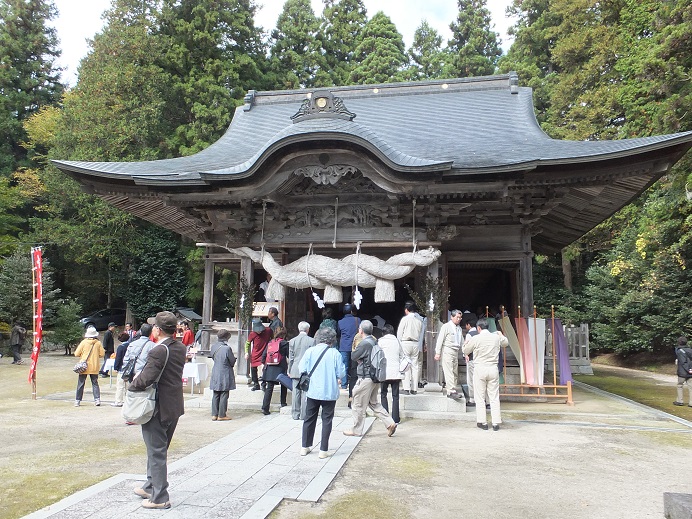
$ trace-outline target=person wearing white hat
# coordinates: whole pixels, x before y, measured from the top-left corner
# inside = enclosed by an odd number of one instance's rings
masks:
[[[95,406],[100,406],[100,389],[98,381],[98,377],[100,365],[100,359],[105,356],[105,351],[101,343],[98,339],[98,332],[93,326],[89,326],[86,330],[84,338],[80,343],[77,348],[74,355],[80,359],[80,362],[86,362],[87,368],[85,372],[78,374],[78,382],[74,407],[79,407],[82,399],[87,376],[90,377]]]

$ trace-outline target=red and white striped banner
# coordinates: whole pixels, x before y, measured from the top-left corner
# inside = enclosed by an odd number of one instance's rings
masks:
[[[31,248],[32,262],[33,292],[33,344],[29,376],[29,382],[32,383],[35,379],[35,375],[36,367],[40,351],[42,340],[43,303],[42,298],[42,273],[43,267],[41,247]]]

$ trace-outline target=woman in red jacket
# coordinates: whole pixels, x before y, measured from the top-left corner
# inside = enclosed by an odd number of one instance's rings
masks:
[[[261,388],[259,382],[258,368],[263,365],[262,356],[266,349],[268,343],[272,338],[272,331],[268,328],[258,319],[253,319],[252,324],[252,329],[245,344],[245,358],[250,359],[251,367],[251,377],[253,384],[252,391],[261,390],[265,390],[267,384],[263,381]]]

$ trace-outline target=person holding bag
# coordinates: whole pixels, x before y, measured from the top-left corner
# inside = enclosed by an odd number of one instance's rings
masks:
[[[100,359],[105,356],[105,351],[102,344],[98,339],[98,332],[93,326],[89,326],[86,330],[84,339],[80,342],[74,355],[79,358],[85,368],[84,371],[78,371],[78,382],[74,406],[79,407],[82,399],[87,376],[90,377],[95,406],[100,406],[100,389],[98,380],[98,376],[100,369]],[[75,372],[77,368],[75,365]]]
[[[315,335],[316,345],[307,349],[300,362],[299,367],[302,374],[301,383],[307,378],[305,418],[302,430],[302,447],[300,453],[301,457],[307,455],[312,449],[318,414],[321,406],[322,410],[322,429],[319,458],[323,459],[329,457],[328,447],[335,407],[340,391],[339,387],[342,380],[345,380],[346,373],[341,354],[335,347],[337,340],[336,333],[330,326],[318,330]]]
[[[217,337],[218,341],[211,346],[210,353],[214,363],[213,365],[209,387],[213,391],[212,402],[212,421],[226,421],[232,419],[227,414],[229,391],[236,389],[236,383],[233,369],[236,363],[236,359],[231,348],[228,344],[228,340],[231,336],[231,331],[224,329],[218,332]]]
[[[141,425],[143,437],[147,452],[147,480],[143,486],[134,488],[134,493],[143,498],[142,507],[149,509],[167,509],[171,507],[168,491],[167,468],[167,452],[179,419],[184,413],[184,405],[182,375],[186,359],[186,347],[174,337],[178,320],[172,312],[159,312],[156,316],[152,334],[157,345],[149,351],[146,364],[133,380],[128,391],[143,391],[158,380],[156,402],[152,418]]]

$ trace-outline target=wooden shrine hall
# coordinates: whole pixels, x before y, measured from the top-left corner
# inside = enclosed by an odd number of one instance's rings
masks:
[[[291,336],[300,320],[319,322],[313,294],[332,305],[352,300],[359,286],[363,314],[383,316],[396,326],[408,296],[404,285],[418,286],[429,272],[448,281],[451,308],[474,309],[488,305],[533,308],[532,256],[558,252],[634,199],[674,165],[692,145],[692,132],[643,138],[590,142],[549,139],[535,120],[531,88],[519,87],[516,73],[486,77],[272,92],[249,92],[225,134],[215,143],[193,156],[144,162],[95,162],[53,161],[54,165],[79,181],[87,192],[96,194],[118,208],[180,234],[206,247],[205,291],[203,322],[210,323],[214,266],[223,264],[240,271],[247,281],[259,283],[265,271],[272,274],[271,291],[281,303],[284,320]]]

